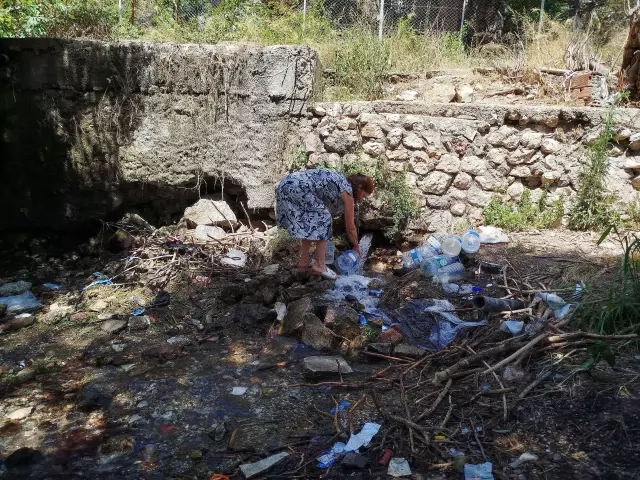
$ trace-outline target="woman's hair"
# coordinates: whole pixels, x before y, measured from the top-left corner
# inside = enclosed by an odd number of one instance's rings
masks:
[[[347,179],[351,185],[355,197],[356,191],[363,191],[370,195],[374,192],[375,187],[372,179],[366,175],[360,174],[354,174],[347,177]]]

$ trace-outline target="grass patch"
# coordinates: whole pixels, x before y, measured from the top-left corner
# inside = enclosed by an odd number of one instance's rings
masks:
[[[530,191],[525,189],[519,203],[503,201],[500,196],[494,196],[488,205],[483,209],[484,221],[485,224],[495,226],[510,231],[525,231],[533,229],[543,229],[557,226],[561,221],[564,211],[562,200],[560,199],[555,202],[550,206],[546,205],[547,194],[545,191],[537,202],[532,202]]]
[[[621,264],[613,278],[605,283],[593,284],[588,284],[584,292],[582,302],[577,306],[576,315],[582,328],[601,334],[613,334],[623,331],[636,329],[640,323],[640,237],[635,234],[621,235],[615,227],[609,227],[602,236],[598,244],[602,242],[612,231],[616,233],[624,253],[622,257]]]
[[[570,212],[569,227],[575,230],[597,230],[619,222],[619,216],[612,208],[612,197],[605,193],[605,180],[609,164],[608,153],[613,136],[613,109],[610,109],[599,135],[593,144],[586,148],[587,163],[580,176],[580,182],[577,194],[577,199]]]

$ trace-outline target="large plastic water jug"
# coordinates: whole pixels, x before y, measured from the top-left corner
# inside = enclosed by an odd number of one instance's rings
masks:
[[[339,272],[344,275],[349,275],[354,272],[358,265],[359,257],[357,253],[352,250],[348,250],[340,255],[336,260],[336,265]]]
[[[457,235],[449,235],[444,238],[442,242],[442,253],[450,257],[456,257],[460,254],[462,247],[462,239]]]
[[[461,247],[464,252],[471,255],[476,253],[480,247],[480,238],[479,234],[472,229],[469,229],[462,237]]]

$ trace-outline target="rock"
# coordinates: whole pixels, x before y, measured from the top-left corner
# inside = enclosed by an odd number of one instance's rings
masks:
[[[511,137],[515,137],[518,131],[514,128],[507,125],[502,125],[502,126],[490,133],[489,134],[486,139],[489,144],[496,147],[505,146],[505,141]],[[513,141],[508,141],[509,144],[513,143]],[[520,141],[518,137],[518,145]]]
[[[177,347],[182,347],[191,345],[194,343],[192,339],[184,335],[177,335],[179,336],[175,336],[171,337],[166,341],[169,345]]]
[[[29,416],[33,412],[34,408],[35,407],[27,407],[16,410],[15,410],[5,416],[10,420],[21,420]]]
[[[519,179],[514,182],[507,189],[506,194],[513,200],[519,201],[524,191],[525,188]]]
[[[287,312],[283,320],[283,335],[292,335],[302,329],[304,322],[304,316],[312,310],[312,305],[310,297],[305,297],[291,303],[287,307]]]
[[[475,176],[480,175],[486,175],[488,171],[488,166],[487,161],[483,159],[473,155],[467,155],[462,159],[461,166],[461,171]]]
[[[508,365],[505,369],[502,375],[502,378],[505,383],[517,383],[521,381],[525,378],[525,374],[521,367],[510,365]]]
[[[412,153],[410,160],[409,165],[412,171],[419,175],[425,175],[430,172],[434,170],[438,162],[436,158],[429,157],[427,154],[421,151],[417,151]]]
[[[467,84],[458,85],[455,89],[456,95],[455,93],[455,98],[457,103],[469,103],[473,102],[474,98],[474,90],[472,86]]]
[[[614,144],[609,150],[607,154],[611,157],[619,157],[623,155],[624,154],[624,150],[619,147],[615,145]]]
[[[636,170],[640,169],[640,157],[627,157],[621,166],[622,168],[632,170]]]
[[[510,165],[515,166],[523,164],[530,163],[535,154],[535,150],[529,150],[519,149],[514,152],[508,155],[507,159],[507,163]]]
[[[6,304],[0,304],[0,318],[2,318],[6,315],[8,308]]]
[[[461,202],[456,202],[451,205],[450,210],[451,213],[456,216],[463,216],[465,213],[467,206],[465,203]]]
[[[494,171],[489,171],[486,175],[478,176],[475,179],[476,182],[484,191],[504,192],[508,186],[508,182],[504,175],[498,172]]]
[[[388,132],[387,137],[387,144],[390,149],[395,149],[401,144],[404,131],[400,128],[394,128]]]
[[[384,139],[384,133],[380,125],[373,123],[368,123],[362,127],[360,133],[363,138],[374,139]]]
[[[470,188],[473,182],[472,176],[467,173],[461,172],[456,176],[453,182],[453,186],[457,188],[462,190],[466,190]]]
[[[393,343],[372,343],[367,346],[368,350],[378,353],[386,355],[390,355],[392,351],[393,347]]]
[[[306,313],[303,317],[303,322],[301,342],[317,350],[332,350],[337,346],[338,340],[333,332],[323,324],[321,320],[312,313]]]
[[[436,166],[436,170],[443,171],[447,173],[454,174],[458,173],[460,170],[460,160],[458,156],[450,154],[444,154]]]
[[[634,177],[631,182],[634,189],[636,190],[640,190],[640,175],[639,175],[635,177]]]
[[[363,469],[367,467],[369,461],[367,457],[354,452],[348,452],[344,457],[341,462],[341,466],[348,469],[351,468],[359,469]]]
[[[277,274],[280,268],[280,264],[271,264],[264,268],[262,271],[263,274],[268,276],[272,276]]]
[[[445,209],[449,208],[450,204],[450,200],[448,196],[428,195],[426,197],[426,202],[429,207],[437,209]]]
[[[129,231],[134,230],[141,233],[150,234],[156,231],[156,228],[152,226],[149,222],[139,215],[135,213],[126,213],[122,218],[122,219],[116,223],[121,227]]]
[[[317,105],[315,106],[313,106],[311,110],[314,115],[319,117],[323,117],[327,115],[327,112],[325,108],[321,106]]]
[[[376,157],[380,156],[385,150],[384,145],[379,142],[370,142],[363,143],[362,148],[363,152],[371,156]]]
[[[214,200],[207,198],[202,198],[194,205],[185,209],[184,218],[189,226],[194,228],[200,225],[227,226],[237,226],[237,218],[227,203],[222,200]]]
[[[456,90],[455,86],[450,83],[436,83],[432,85],[432,86],[427,95],[430,101],[436,103],[451,103],[456,97]]]
[[[630,136],[629,141],[629,149],[633,151],[639,151],[640,149],[640,132],[634,134]]]
[[[543,187],[548,187],[552,185],[559,180],[562,175],[560,172],[550,171],[543,173],[542,177],[541,175],[541,180]]]
[[[0,297],[12,296],[19,295],[31,289],[33,284],[25,281],[18,281],[16,282],[6,283],[0,286]]]
[[[493,148],[488,150],[486,157],[486,159],[491,165],[496,166],[500,165],[505,163],[509,152],[501,148]],[[466,162],[465,162],[463,158],[463,167]]]
[[[336,306],[328,306],[324,319],[324,324],[335,333],[348,339],[352,339],[360,334],[359,314],[352,307],[341,305]]]
[[[493,194],[484,191],[475,184],[468,191],[467,199],[468,203],[474,206],[479,207],[484,207],[489,204]]]
[[[260,304],[251,303],[253,304],[245,304],[237,305],[232,313],[231,320],[237,325],[241,325],[246,330],[250,330],[254,329],[262,323],[275,320],[277,315],[275,311]]]
[[[245,477],[245,478],[249,479],[267,472],[270,469],[290,455],[286,452],[282,452],[253,463],[240,465],[240,469]]]
[[[39,451],[31,448],[23,447],[11,453],[5,460],[5,465],[8,470],[23,469],[35,465],[44,461],[45,459],[44,455]]]
[[[424,148],[424,141],[415,133],[411,132],[404,136],[402,141],[403,145],[408,148],[414,150],[420,150]]]
[[[69,315],[72,310],[72,307],[64,307],[62,308],[50,308],[49,312],[43,314],[38,317],[38,321],[46,325],[54,325],[58,323],[64,319]]]
[[[21,384],[26,383],[35,379],[36,377],[36,370],[30,367],[26,367],[15,375],[15,380],[17,384]]]
[[[385,122],[385,118],[382,115],[369,113],[365,112],[361,114],[359,118],[359,122],[363,125],[367,124],[368,123],[376,123],[380,124]]]
[[[197,225],[194,232],[194,237],[198,240],[206,242],[212,242],[225,238],[227,234],[223,229],[217,226],[207,225]]]
[[[353,130],[357,129],[357,121],[352,118],[346,117],[339,120],[336,125],[338,129],[343,130]]]
[[[128,323],[128,328],[133,331],[138,331],[147,329],[151,325],[151,321],[149,316],[143,315],[145,316],[130,316]]]
[[[108,320],[103,323],[101,329],[104,331],[111,334],[115,334],[119,333],[127,327],[127,322],[122,320]]]
[[[338,131],[325,139],[324,145],[327,152],[333,153],[344,154],[354,149],[358,144],[358,137],[350,131],[346,132],[342,131]]]
[[[301,287],[291,287],[283,291],[283,297],[286,302],[290,302],[312,295],[315,291],[309,287],[305,287],[299,286]]]
[[[514,177],[521,178],[527,178],[531,176],[531,171],[529,167],[522,165],[524,166],[519,166],[512,169],[511,170],[509,174]]]
[[[71,314],[69,318],[71,322],[78,323],[83,323],[88,321],[89,319],[89,314],[86,312],[78,312]]]
[[[265,306],[269,306],[275,303],[278,296],[279,290],[279,286],[274,279],[261,283],[257,289],[255,294],[255,298],[259,301]]]
[[[303,359],[303,364],[306,371],[312,374],[335,373],[349,374],[353,372],[352,368],[348,364],[341,356],[310,356]]]
[[[559,453],[555,453],[552,458],[553,461],[557,463],[562,461],[562,457]]]
[[[415,91],[411,90],[406,90],[397,95],[395,98],[398,101],[413,101],[417,99],[419,95],[419,93]]]
[[[531,149],[535,149],[540,148],[543,140],[543,133],[534,132],[530,130],[526,130],[522,135],[520,139],[520,144],[525,148]]]
[[[433,171],[427,175],[424,179],[419,182],[418,186],[423,192],[428,193],[440,195],[445,193],[452,181],[452,177],[448,174],[443,172],[437,171]]]
[[[241,283],[234,283],[223,286],[220,292],[220,300],[228,304],[233,304],[239,302],[244,297],[245,293],[245,285]]]
[[[112,401],[111,395],[102,389],[95,385],[89,384],[90,385],[85,385],[79,393],[79,406],[82,410],[89,411],[100,409],[105,409],[109,407]]]
[[[420,358],[424,357],[427,353],[425,349],[402,343],[403,344],[396,345],[393,351],[394,355],[403,357],[416,358]]]
[[[6,313],[11,314],[18,315],[22,313],[34,312],[42,308],[43,306],[31,291],[27,291],[17,295],[0,297],[0,304],[6,305]]]
[[[23,317],[17,317],[3,324],[0,331],[7,333],[6,332],[16,331],[29,326],[33,325],[36,321],[34,316],[31,315]]]
[[[91,311],[96,312],[100,312],[108,308],[108,304],[105,300],[101,299],[92,304],[89,308]]]
[[[548,154],[552,154],[558,152],[562,148],[562,144],[556,140],[552,138],[544,138],[541,144],[540,148],[543,153]]]

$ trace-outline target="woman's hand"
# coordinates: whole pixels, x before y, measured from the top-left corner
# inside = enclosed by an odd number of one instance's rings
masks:
[[[358,244],[354,245],[353,250],[357,253],[360,258],[362,258],[362,253],[360,248]]]

